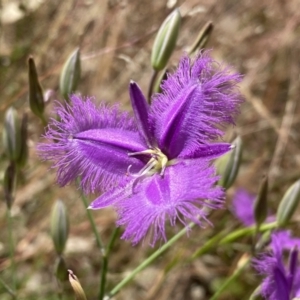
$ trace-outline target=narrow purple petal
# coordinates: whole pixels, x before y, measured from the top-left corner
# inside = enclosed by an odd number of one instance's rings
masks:
[[[214,167],[209,166],[209,162],[197,160],[192,162],[185,161],[168,167],[163,176],[156,174],[150,177],[141,178],[134,188],[131,197],[125,198],[115,204],[119,215],[118,225],[126,226],[122,238],[131,240],[134,245],[144,238],[146,234],[150,233],[151,237],[151,245],[153,246],[157,240],[161,239],[166,240],[165,226],[168,221],[173,227],[178,219],[186,227],[189,221],[193,221],[201,225],[201,217],[206,220],[203,207],[220,208],[223,204],[224,193],[222,189],[214,185],[219,178],[215,175]]]
[[[153,139],[150,133],[148,121],[148,116],[149,106],[146,99],[138,85],[135,82],[131,81],[129,86],[129,90],[132,108],[134,113],[137,125],[142,139],[144,139],[145,143],[150,147]]]
[[[237,74],[231,74],[229,68],[223,68],[215,62],[205,53],[191,61],[188,57],[184,57],[180,62],[179,67],[173,75],[169,75],[162,85],[163,93],[154,95],[149,115],[149,120],[152,130],[158,141],[160,148],[167,154],[170,159],[180,155],[182,151],[191,152],[197,152],[197,148],[218,138],[224,136],[224,131],[222,128],[226,124],[234,124],[234,118],[239,110],[239,105],[242,101],[242,97],[237,89],[237,83],[241,81],[241,76]]]
[[[203,144],[198,146],[194,151],[190,151],[190,149],[184,149],[181,153],[179,157],[181,158],[190,159],[192,158],[197,159],[197,158],[214,159],[219,157],[231,150],[234,149],[232,145],[228,143],[216,143],[212,144]]]
[[[57,180],[59,184],[65,185],[80,176],[83,188],[85,192],[104,191],[117,184],[122,184],[128,181],[127,169],[131,164],[133,170],[136,171],[144,165],[140,157],[129,157],[127,152],[143,151],[143,145],[133,121],[126,113],[121,113],[117,107],[108,108],[102,104],[98,109],[95,105],[89,98],[85,101],[80,97],[73,95],[71,98],[72,104],[65,107],[59,104],[57,105],[56,110],[60,120],[52,119],[45,134],[48,143],[40,144],[37,149],[44,159],[53,161],[53,167],[57,167]]]
[[[274,270],[274,279],[275,283],[274,285],[275,289],[275,293],[277,297],[276,299],[285,300],[289,300],[289,292],[287,280],[285,276],[279,268],[275,267]]]
[[[297,271],[298,253],[298,248],[296,247],[291,250],[289,258],[289,274],[288,278],[289,290],[292,290],[293,283],[296,276]]]

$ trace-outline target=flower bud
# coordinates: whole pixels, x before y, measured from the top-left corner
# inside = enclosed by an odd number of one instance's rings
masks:
[[[4,195],[5,199],[8,209],[11,209],[12,204],[13,204],[15,188],[16,186],[16,170],[15,165],[12,161],[5,171],[4,176],[3,184],[4,186]]]
[[[67,266],[63,257],[61,256],[59,256],[56,261],[55,266],[55,275],[58,280],[62,281],[62,282],[67,280],[68,278],[68,273]]]
[[[177,9],[169,15],[165,20],[161,26],[155,39],[152,50],[151,59],[151,64],[154,70],[160,71],[165,68],[170,57],[175,47],[179,31],[180,24],[181,20],[181,16],[179,10]]]
[[[276,220],[279,227],[283,227],[288,224],[297,208],[298,205],[300,201],[300,180],[298,180],[290,187],[284,195],[279,205],[277,212]]]
[[[70,270],[68,270],[69,274],[69,280],[71,285],[73,289],[75,294],[76,300],[87,300],[85,293],[78,279],[74,273]]]
[[[11,161],[15,161],[19,158],[21,149],[21,127],[19,119],[16,110],[12,107],[11,107],[6,111],[5,115],[3,133],[3,142],[5,151]]]
[[[80,50],[78,47],[68,58],[63,67],[60,77],[60,92],[63,97],[68,101],[69,97],[70,94],[76,90],[80,77],[81,72],[80,57]]]
[[[33,57],[29,57],[28,61],[29,71],[29,100],[30,108],[33,113],[44,121],[44,114],[43,116],[45,106],[44,99],[43,90],[39,82],[38,76],[35,64]]]
[[[19,168],[23,168],[26,164],[28,158],[28,154],[27,135],[27,131],[28,119],[27,114],[24,114],[22,119],[21,126],[21,137],[20,154],[17,160],[16,159],[16,163]]]
[[[55,249],[58,255],[61,255],[65,247],[67,240],[69,232],[69,223],[66,208],[64,204],[61,200],[57,200],[54,205],[52,209],[51,218],[51,234]]]
[[[221,177],[218,183],[219,185],[225,187],[223,188],[228,189],[234,182],[238,173],[242,155],[242,141],[240,137],[237,137],[232,143],[235,147],[233,150],[227,153],[218,159],[217,158],[216,163],[217,173],[222,176]]]
[[[192,54],[199,52],[199,50],[203,49],[208,41],[213,29],[213,25],[211,21],[209,21],[203,26],[196,39],[194,43],[188,51],[190,55],[194,55]]]
[[[254,208],[253,206],[254,212],[254,216],[256,224],[258,227],[264,222],[267,217],[268,211],[267,199],[268,193],[268,178],[266,175],[262,180],[259,189],[257,197],[254,203]]]

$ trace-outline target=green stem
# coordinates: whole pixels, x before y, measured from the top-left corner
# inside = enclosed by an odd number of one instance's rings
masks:
[[[223,230],[218,233],[205,242],[205,244],[203,245],[198,249],[194,252],[189,261],[191,261],[200,256],[201,256],[206,253],[214,246],[224,237],[226,236],[227,232],[228,231]]]
[[[148,92],[148,103],[151,104],[151,97],[152,95],[155,82],[156,79],[159,72],[160,71],[155,70],[154,69],[150,80]]]
[[[222,285],[214,294],[210,299],[211,300],[217,300],[219,297],[228,286],[230,286],[231,283],[234,282],[248,265],[251,259],[251,256],[247,256],[249,257],[245,258],[241,265],[239,265],[235,271],[233,273]]]
[[[15,251],[13,237],[13,222],[12,218],[11,211],[10,209],[7,209],[8,228],[9,238],[9,246],[11,265],[11,269],[12,277],[13,289],[15,292],[17,287],[16,280],[16,274],[15,269],[16,271],[15,264],[15,258],[14,260]]]
[[[185,235],[188,230],[195,226],[195,224],[191,222],[188,226],[183,229],[172,238],[165,244],[160,248],[157,250],[136,268],[116,286],[113,288],[105,299],[106,300],[110,299],[115,295],[128,283],[141,271],[151,264],[151,263],[171,246],[180,238],[184,235]]]
[[[105,248],[99,233],[97,229],[96,224],[93,217],[91,213],[91,210],[87,209],[86,210],[88,218],[92,228],[93,232],[95,236],[97,245],[100,250],[102,254],[103,256],[105,252]],[[81,194],[81,198],[83,203],[86,209],[88,207],[88,201],[84,194]]]
[[[240,229],[237,230],[228,235],[219,241],[218,244],[221,245],[227,244],[232,242],[244,236],[252,235],[255,231],[256,229],[256,225],[253,225],[253,226]],[[273,223],[262,224],[259,228],[258,232],[264,232],[273,229],[277,227],[277,223],[275,222],[271,222]]]
[[[106,250],[102,257],[102,268],[100,280],[100,285],[99,300],[101,300],[104,298],[106,283],[107,272],[108,262],[109,256],[111,251],[113,247],[113,245],[119,232],[119,227],[116,227],[112,233],[110,239],[110,240],[106,248]]]
[[[7,292],[15,299],[16,297],[16,295],[12,289],[0,278],[0,282]]]
[[[106,300],[111,299],[115,295],[128,283],[141,271],[151,264],[154,260],[164,252],[171,246],[180,238],[191,228],[195,226],[195,223],[190,223],[188,227],[183,229],[165,244],[161,248],[157,250],[137,267],[126,277],[116,286],[113,288],[105,299]],[[223,238],[224,232],[216,235],[210,239],[199,249],[194,253],[191,260],[201,255],[217,245],[223,245],[234,241],[239,238],[253,234],[255,230],[255,226],[251,226],[253,227],[244,228],[236,230],[230,234]],[[262,224],[259,229],[259,232],[263,232],[277,227],[277,222],[266,224]]]

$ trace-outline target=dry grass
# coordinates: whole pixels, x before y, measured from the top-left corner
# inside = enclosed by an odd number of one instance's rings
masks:
[[[55,173],[48,171],[48,165],[37,158],[34,148],[44,130],[38,120],[30,113],[27,101],[28,90],[26,61],[30,53],[35,58],[43,87],[57,92],[59,74],[66,57],[79,45],[82,55],[82,79],[79,86],[80,92],[108,102],[121,101],[124,108],[129,108],[127,86],[130,79],[137,81],[145,92],[151,76],[150,55],[154,33],[171,9],[167,6],[176,1],[102,0],[46,1],[31,11],[27,6],[27,0],[15,2],[23,7],[23,18],[11,23],[5,23],[4,10],[12,1],[2,0],[2,19],[0,41],[0,121],[8,106],[13,105],[21,112],[29,112],[29,135],[30,157],[19,184],[13,209],[20,299],[55,299],[56,284],[52,274],[55,255],[49,235],[49,212],[52,204],[57,198],[64,199],[70,213],[71,233],[65,256],[69,267],[75,271],[86,291],[89,299],[96,299],[100,259],[84,209],[79,199],[81,193],[73,186],[60,188],[55,185]],[[246,100],[235,129],[230,129],[228,137],[237,133],[242,136],[245,146],[243,161],[238,179],[228,193],[229,202],[234,189],[241,186],[255,193],[261,176],[269,172],[271,179],[271,205],[276,207],[287,186],[300,177],[299,131],[300,113],[299,99],[300,33],[300,13],[298,0],[209,1],[205,0],[177,1],[184,17],[177,48],[173,56],[174,63],[193,41],[201,27],[210,19],[216,27],[207,47],[213,49],[212,56],[231,65],[244,75],[242,87]],[[188,238],[184,238],[119,294],[115,299],[200,299],[207,299],[219,282],[233,271],[236,261],[243,251],[240,244],[217,250],[190,264],[179,263],[190,256],[213,231],[196,228]],[[110,288],[152,251],[146,246],[133,246],[120,240],[113,251],[110,263],[109,284]],[[0,210],[0,276],[10,283],[5,211],[5,204],[1,202]],[[221,299],[246,299],[259,280],[248,272]],[[109,210],[94,212],[98,227],[106,241],[114,225],[114,214]],[[224,225],[234,226],[235,222],[229,212],[224,210],[214,214],[215,232]],[[7,166],[6,158],[1,154],[1,171]],[[66,284],[66,299],[73,299],[72,293]],[[0,287],[0,299],[10,298]],[[170,272],[166,271],[172,263],[176,265]],[[51,110],[51,102],[47,110]]]

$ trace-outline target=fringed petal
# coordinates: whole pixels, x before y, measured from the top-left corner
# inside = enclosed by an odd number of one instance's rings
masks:
[[[57,105],[56,109],[59,119],[52,119],[44,137],[51,143],[46,143],[38,145],[38,150],[40,154],[44,159],[53,161],[53,167],[57,167],[57,180],[60,185],[65,185],[80,176],[82,186],[85,192],[104,191],[118,184],[125,184],[128,180],[127,168],[131,165],[133,171],[137,171],[145,165],[140,158],[129,157],[127,153],[145,150],[133,121],[126,113],[121,113],[117,107],[109,108],[103,105],[97,108],[89,98],[85,101],[76,95],[71,96],[72,104],[65,107],[59,104]]]
[[[218,179],[213,168],[205,161],[190,162],[186,161],[167,168],[163,177],[157,174],[150,177],[141,178],[132,189],[132,195],[117,202],[115,205],[119,214],[118,225],[125,226],[125,231],[122,238],[131,240],[134,245],[144,238],[147,233],[151,233],[151,245],[153,246],[157,240],[161,239],[166,240],[165,226],[168,221],[173,227],[178,219],[184,226],[188,226],[188,222],[193,221],[202,226],[202,219],[206,220],[206,213],[203,207],[218,208],[223,206],[224,192],[221,188],[214,185]]]
[[[154,95],[149,116],[149,120],[153,132],[158,140],[159,146],[171,159],[175,157],[180,156],[182,152],[188,153],[197,152],[197,148],[202,145],[210,142],[224,135],[224,125],[229,124],[234,124],[234,118],[239,110],[239,105],[242,101],[242,97],[237,89],[237,83],[241,81],[241,76],[237,74],[231,74],[229,69],[223,68],[210,58],[206,52],[195,59],[194,63],[187,57],[182,58],[180,62],[177,70],[173,75],[169,75],[162,85],[163,93]]]

